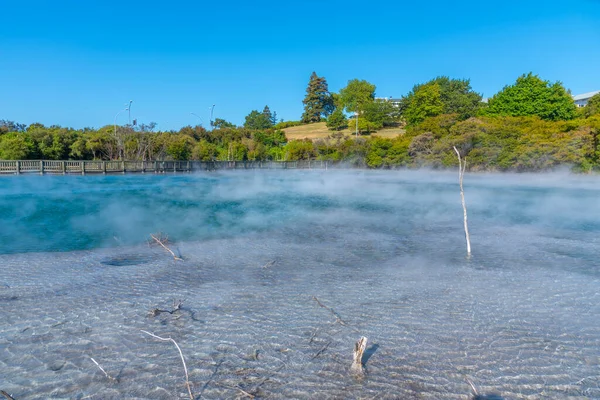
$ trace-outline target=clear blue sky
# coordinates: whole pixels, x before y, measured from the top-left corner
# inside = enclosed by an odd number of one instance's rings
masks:
[[[60,1],[0,0],[0,118],[25,123],[38,122],[78,127],[111,125],[116,114],[130,99],[134,101],[131,114],[141,122],[157,121],[159,129],[177,129],[200,121],[189,112],[200,114],[208,124],[210,106],[215,103],[214,116],[240,124],[252,109],[261,110],[267,104],[284,120],[298,120],[302,112],[302,101],[311,71],[326,77],[331,91],[337,91],[353,78],[366,79],[377,86],[377,95],[398,97],[407,93],[413,85],[440,75],[470,79],[473,88],[487,98],[529,70],[551,81],[561,80],[574,94],[600,89],[600,0],[462,1],[302,1],[292,2],[264,0],[260,2],[212,1]],[[116,122],[128,122],[124,112]]]

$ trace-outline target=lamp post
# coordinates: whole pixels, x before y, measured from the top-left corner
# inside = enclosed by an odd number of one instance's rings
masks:
[[[210,111],[210,124],[212,130],[213,124],[213,113],[215,105],[214,103],[212,106],[213,107],[209,107]]]
[[[131,105],[133,101],[131,99],[129,102],[129,106],[127,108],[128,112],[129,110],[128,120],[128,124],[131,125]]]
[[[193,112],[190,113],[190,114],[195,116],[200,119],[201,123],[202,126],[203,120],[200,116]]]

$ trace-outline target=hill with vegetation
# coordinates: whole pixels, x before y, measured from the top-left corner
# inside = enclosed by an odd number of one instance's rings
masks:
[[[473,91],[468,80],[439,77],[417,85],[398,102],[375,98],[375,85],[355,78],[337,93],[330,93],[325,79],[312,73],[303,102],[304,110],[300,121],[283,121],[266,105],[262,111],[252,110],[246,117],[242,127],[221,119],[212,120],[210,128],[186,126],[177,131],[155,131],[155,123],[121,126],[109,125],[96,129],[76,129],[35,123],[27,126],[6,120],[0,121],[0,159],[193,160],[325,160],[372,168],[416,168],[421,167],[444,168],[457,166],[455,146],[467,161],[468,169],[478,171],[542,171],[565,165],[580,173],[600,170],[600,94],[592,97],[586,107],[578,108],[567,90],[558,82],[552,83],[530,73],[522,75],[512,85],[508,85],[485,103],[479,94]],[[355,135],[357,122],[359,135]]]

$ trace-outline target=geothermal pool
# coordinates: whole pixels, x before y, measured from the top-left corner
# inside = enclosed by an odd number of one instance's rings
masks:
[[[189,399],[182,363],[176,347],[140,331],[173,338],[180,346],[188,368],[190,385],[195,398],[325,399],[468,399],[470,379],[481,393],[496,393],[507,399],[600,399],[600,178],[562,174],[526,175],[466,175],[464,184],[474,256],[467,260],[456,174],[443,172],[369,171],[252,171],[171,176],[1,177],[0,186],[0,388],[18,399]],[[364,378],[358,379],[349,373],[354,343],[362,336],[368,337]],[[185,259],[178,262],[161,247],[146,244],[150,234],[161,231],[170,237],[170,248]],[[173,310],[180,299],[183,306],[172,313],[151,310]],[[92,358],[106,371],[110,379],[93,363]]]

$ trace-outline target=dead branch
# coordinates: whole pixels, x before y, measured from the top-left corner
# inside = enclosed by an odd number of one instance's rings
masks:
[[[175,260],[184,261],[181,257],[176,256],[176,255],[170,248],[166,246],[165,242],[168,243],[168,238],[164,238],[161,234],[156,235],[150,234],[151,237],[161,246],[172,255]]]
[[[464,160],[464,163],[458,150],[454,145],[453,148],[456,153],[458,157],[459,163],[459,184],[460,188],[461,200],[463,211],[464,226],[467,248],[467,257],[471,257],[471,250],[470,237],[468,229],[467,214],[467,210],[465,200],[463,185],[463,180],[466,169],[466,160]]]
[[[316,336],[318,332],[319,328],[316,328],[314,332],[312,334],[309,340],[309,344],[311,344]]]
[[[315,300],[320,307],[327,309],[336,317],[336,322],[340,323],[340,324],[345,326],[347,325],[342,319],[338,313],[332,308],[324,305],[316,296],[313,296],[313,300]]]
[[[216,385],[226,388],[231,389],[238,390],[243,396],[248,397],[251,399],[254,399],[255,397],[255,396],[245,391],[238,386],[234,386],[228,385],[221,383],[216,383]]]
[[[6,399],[11,400],[16,400],[13,397],[3,390],[0,390],[0,394],[4,396]]]
[[[191,400],[195,400],[194,399],[189,381],[189,377],[187,368],[183,354],[179,346],[174,339],[170,338],[171,337],[165,338],[163,338],[156,335],[152,333],[142,330],[140,331],[155,338],[164,341],[170,341],[175,345],[179,352],[181,358],[185,373],[186,384],[190,398]]]
[[[311,360],[316,358],[320,355],[328,348],[331,343],[331,341],[327,343],[311,358]]]
[[[351,366],[351,371],[356,374],[360,374],[360,375],[364,374],[364,367],[362,361],[363,355],[366,348],[367,342],[367,337],[362,337],[354,344],[353,358],[353,362]]]
[[[90,357],[91,361],[103,372],[106,377],[107,378],[112,381],[116,381],[116,379],[109,375],[99,364],[94,358]]]
[[[162,313],[168,313],[172,315],[176,312],[180,311],[182,309],[183,301],[181,300],[173,300],[173,309],[171,310],[164,310],[157,308],[152,309],[148,314],[149,316],[153,317],[157,316]]]

